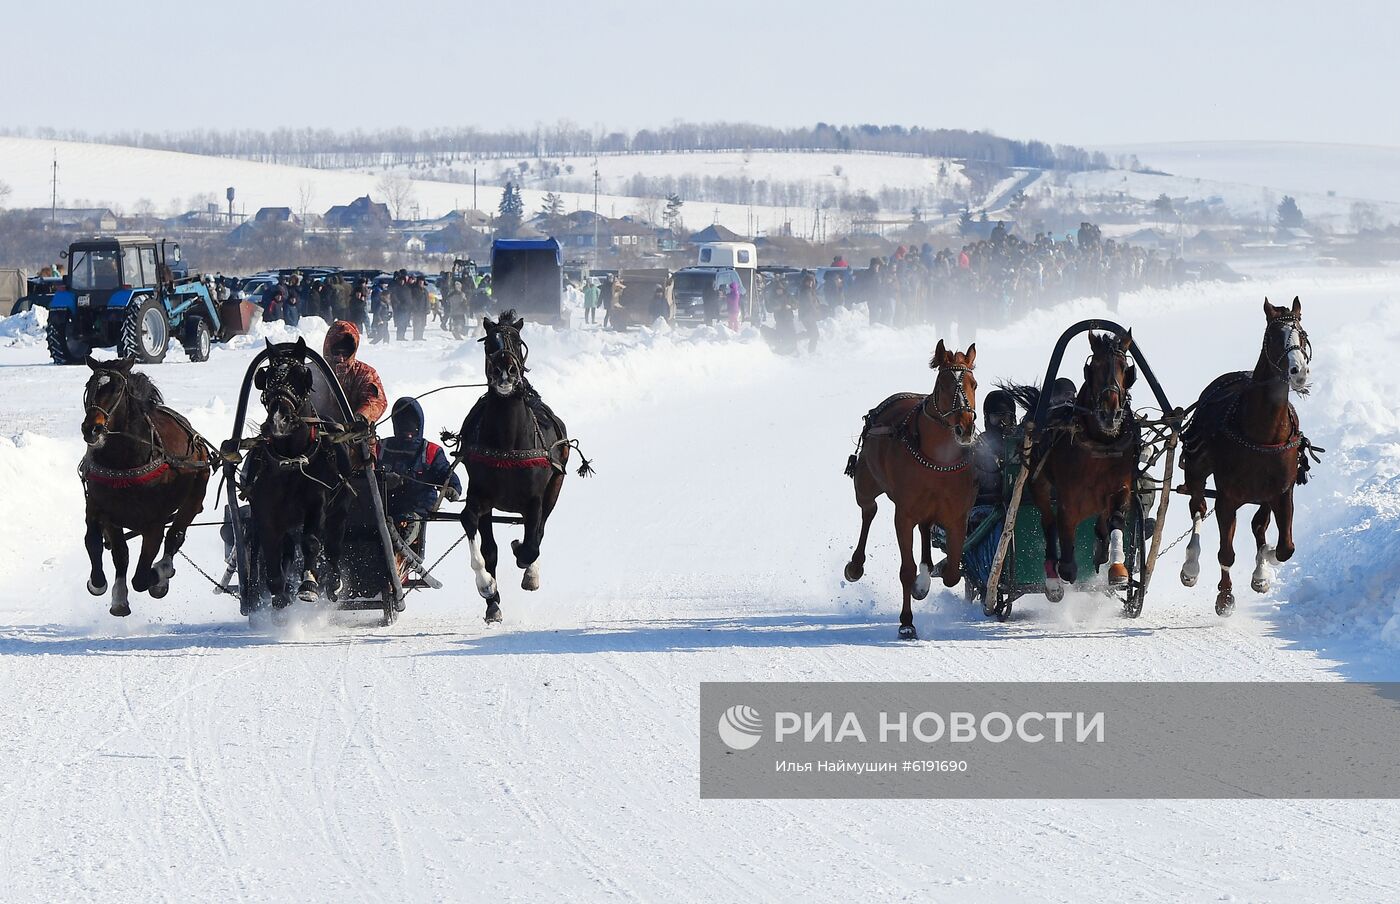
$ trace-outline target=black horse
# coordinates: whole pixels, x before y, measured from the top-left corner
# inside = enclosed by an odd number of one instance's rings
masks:
[[[514,310],[506,310],[496,322],[484,317],[485,371],[489,388],[469,412],[456,439],[459,457],[466,463],[468,486],[461,521],[470,544],[471,562],[478,591],[487,604],[485,618],[488,623],[501,621],[500,597],[496,581],[497,545],[493,535],[492,514],[495,509],[524,516],[524,539],[511,542],[517,565],[524,571],[521,588],[531,592],[540,586],[540,551],[545,525],[559,497],[571,449],[577,450],[577,442],[569,440],[565,425],[540,398],[525,377],[528,350],[519,333],[525,321],[516,318]],[[587,476],[592,470],[582,455],[578,475]]]
[[[252,519],[252,545],[259,553],[264,584],[278,618],[292,600],[287,573],[300,549],[303,572],[296,596],[303,602],[316,602],[322,590],[318,574],[325,576],[328,595],[333,599],[339,587],[340,554],[351,498],[346,482],[353,468],[345,445],[330,440],[342,426],[324,418],[313,400],[314,379],[304,340],[268,346],[271,355],[265,367],[256,372],[253,379],[267,413],[256,444],[247,459],[244,478]]]

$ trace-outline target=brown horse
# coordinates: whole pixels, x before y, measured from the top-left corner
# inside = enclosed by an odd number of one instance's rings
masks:
[[[895,505],[894,521],[901,555],[900,577],[903,591],[899,638],[916,639],[910,598],[925,599],[930,588],[932,567],[931,530],[935,523],[947,533],[947,555],[941,574],[945,586],[955,586],[961,578],[961,560],[969,512],[976,499],[976,483],[969,450],[975,435],[975,343],[965,353],[948,352],[940,339],[929,365],[939,371],[931,395],[903,393],[891,396],[867,414],[856,453],[849,458],[845,473],[854,479],[855,497],[863,515],[859,540],[844,573],[847,580],[856,582],[863,576],[866,544],[880,494],[888,495]],[[922,565],[916,577],[912,534],[916,526],[922,534]]]
[[[1289,392],[1307,393],[1312,349],[1301,325],[1301,302],[1295,296],[1291,309],[1264,303],[1266,323],[1261,352],[1253,371],[1224,374],[1206,387],[1184,432],[1183,470],[1193,518],[1193,533],[1180,577],[1184,586],[1194,586],[1199,576],[1200,528],[1207,511],[1204,493],[1207,476],[1214,475],[1220,543],[1218,557],[1221,573],[1215,609],[1220,616],[1232,614],[1235,604],[1229,570],[1235,559],[1233,542],[1238,508],[1249,503],[1259,506],[1252,520],[1256,549],[1256,565],[1250,586],[1261,594],[1269,589],[1271,564],[1288,560],[1295,551],[1292,532],[1293,491],[1307,471],[1307,458],[1299,454],[1312,448],[1300,430],[1297,414],[1289,400]],[[1278,547],[1268,547],[1265,535],[1272,516],[1278,519]]]
[[[163,406],[159,391],[145,374],[132,372],[132,359],[102,362],[87,359],[93,373],[85,388],[82,433],[88,447],[79,470],[85,490],[87,528],[84,542],[92,564],[87,590],[97,597],[108,591],[102,564],[103,545],[110,549],[115,573],[109,612],[116,617],[130,615],[126,580],[128,557],[126,531],[141,536],[142,544],[131,586],[158,599],[166,595],[174,570],[173,557],[184,542],[188,526],[201,511],[211,468],[209,446],[181,416]],[[164,557],[154,561],[163,536]]]
[[[1136,378],[1136,368],[1127,361],[1133,338],[1130,331],[1120,339],[1111,335],[1090,333],[1091,356],[1084,368],[1084,381],[1071,405],[1052,410],[1049,424],[1035,425],[1041,435],[1032,454],[1032,497],[1040,512],[1046,547],[1046,596],[1054,602],[1063,598],[1065,584],[1073,584],[1078,576],[1074,536],[1081,521],[1095,516],[1098,541],[1094,561],[1109,564],[1109,586],[1127,586],[1130,576],[1124,561],[1123,532],[1141,441],[1131,409],[1129,391]],[[1041,389],[1010,385],[1007,389],[1034,412]]]

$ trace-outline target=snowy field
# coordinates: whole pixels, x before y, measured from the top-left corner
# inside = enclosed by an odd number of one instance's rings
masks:
[[[940,587],[914,609],[920,642],[897,642],[898,580],[889,504],[882,505],[863,583],[840,580],[859,522],[843,467],[865,411],[892,391],[929,389],[934,330],[869,328],[854,314],[829,322],[816,355],[779,358],[752,332],[527,332],[534,383],[596,460],[597,478],[569,478],[543,546],[543,589],[526,595],[513,564],[501,566],[505,623],[485,628],[462,545],[439,569],[447,589],[413,594],[398,625],[382,630],[366,616],[304,618],[284,631],[254,634],[184,561],[165,600],[133,596],[134,616],[119,622],[85,592],[78,462],[81,387],[88,370],[48,366],[33,316],[0,323],[0,645],[0,898],[15,900],[282,900],[341,896],[348,900],[928,900],[1391,901],[1400,882],[1400,808],[1383,801],[700,801],[698,796],[698,683],[705,680],[1400,680],[1400,358],[1400,271],[1262,273],[1249,283],[1124,296],[1121,315],[1179,406],[1219,373],[1252,366],[1262,332],[1261,298],[1302,298],[1315,352],[1313,393],[1298,404],[1305,429],[1329,453],[1299,496],[1298,555],[1268,597],[1247,591],[1248,555],[1235,567],[1241,607],[1229,621],[1213,615],[1213,577],[1188,592],[1175,581],[1183,546],[1163,559],[1141,618],[1130,622],[1100,596],[1072,594],[1059,606],[1029,597],[1000,625]],[[170,363],[150,369],[168,399],[214,440],[227,436],[240,379],[262,338],[246,337],[202,364]],[[1077,301],[978,339],[978,380],[1036,377],[1062,328],[1105,307]],[[393,397],[481,377],[480,348],[435,335],[428,343],[366,349]],[[473,399],[469,390],[424,399],[430,428],[455,427]],[[196,527],[186,549],[209,571],[221,564],[216,530]],[[428,539],[435,556],[457,535],[438,524]],[[1166,536],[1187,526],[1178,496]],[[1216,540],[1213,525],[1205,533],[1207,578]],[[317,343],[325,326],[303,321]]]

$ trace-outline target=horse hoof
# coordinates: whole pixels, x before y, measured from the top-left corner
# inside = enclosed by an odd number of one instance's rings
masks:
[[[1228,591],[1222,591],[1217,598],[1215,606],[1216,615],[1223,617],[1228,617],[1233,614],[1235,607],[1235,599],[1232,593]]]
[[[169,583],[165,580],[160,580],[151,586],[148,592],[150,597],[154,599],[162,599],[167,595],[169,588]]]
[[[902,640],[913,640],[917,639],[917,632],[913,624],[901,624],[898,631],[898,637]]]
[[[313,581],[304,581],[299,587],[297,594],[298,600],[307,603],[312,603],[316,602],[319,596],[319,586]]]
[[[1129,582],[1130,576],[1126,566],[1122,563],[1114,563],[1109,567],[1108,580],[1109,586],[1115,588],[1121,588],[1126,586]]]
[[[89,593],[94,596],[100,596],[105,594],[108,590],[108,586],[105,582],[99,585],[90,580],[86,581],[86,588]]]
[[[540,569],[537,561],[526,568],[522,577],[521,588],[527,591],[537,591],[540,585]]]
[[[911,592],[912,597],[916,600],[923,600],[928,596],[931,586],[931,578],[928,573],[922,572],[915,579]]]
[[[1183,569],[1180,575],[1180,580],[1183,586],[1190,588],[1195,586],[1198,580],[1199,574],[1190,574]]]
[[[1271,584],[1267,578],[1256,578],[1251,580],[1251,588],[1255,593],[1262,594],[1269,592]]]
[[[494,624],[502,621],[502,617],[501,608],[498,600],[488,600],[484,619],[487,624]]]
[[[1053,579],[1047,579],[1045,587],[1045,593],[1047,600],[1053,603],[1058,603],[1063,600],[1065,593],[1065,584],[1057,578]]]
[[[844,577],[849,582],[857,582],[863,577],[863,566],[851,562],[846,565],[844,571]]]
[[[125,617],[131,614],[130,606],[126,603],[120,604],[112,604],[109,608],[109,612],[112,616],[121,617]]]

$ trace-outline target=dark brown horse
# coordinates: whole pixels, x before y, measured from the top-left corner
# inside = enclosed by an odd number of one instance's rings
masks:
[[[1073,584],[1078,577],[1074,536],[1081,521],[1095,516],[1098,541],[1095,558],[1097,564],[1109,563],[1108,578],[1110,587],[1125,587],[1130,577],[1124,561],[1123,531],[1141,443],[1138,426],[1131,411],[1129,391],[1136,378],[1136,368],[1128,362],[1132,341],[1131,330],[1120,339],[1108,334],[1090,333],[1091,355],[1084,368],[1084,381],[1071,406],[1055,409],[1049,424],[1035,425],[1041,436],[1032,454],[1032,497],[1040,512],[1046,547],[1046,596],[1054,602],[1062,598],[1065,584]],[[1033,386],[1006,387],[1030,410],[1035,411],[1041,390]]]
[[[976,499],[976,479],[969,452],[975,433],[975,343],[964,353],[947,351],[940,339],[929,365],[938,371],[932,394],[901,393],[891,396],[867,414],[856,453],[849,458],[846,473],[853,478],[856,499],[862,518],[859,540],[844,573],[847,580],[855,582],[863,576],[867,541],[880,494],[887,495],[895,504],[894,522],[901,555],[900,577],[903,591],[899,638],[916,639],[910,598],[925,599],[931,584],[932,561],[931,530],[937,523],[947,535],[946,556],[941,575],[945,587],[955,586],[961,578],[961,560],[969,512]],[[913,550],[914,528],[921,530],[922,562],[917,574]]]
[[[187,528],[201,511],[211,469],[209,447],[184,418],[163,406],[160,392],[145,374],[132,371],[132,359],[103,362],[87,359],[93,373],[85,387],[82,435],[88,446],[80,468],[85,493],[87,529],[84,542],[92,565],[87,590],[96,597],[109,591],[101,560],[104,545],[110,549],[115,573],[109,611],[114,616],[130,615],[126,577],[129,559],[126,532],[141,536],[142,545],[130,587],[158,599],[165,596],[174,573],[173,558],[185,540]],[[164,556],[155,560],[164,537]]]
[[[1307,459],[1299,454],[1310,448],[1289,398],[1289,392],[1307,393],[1312,348],[1301,325],[1301,302],[1295,296],[1291,309],[1264,303],[1266,323],[1261,351],[1253,371],[1224,374],[1204,390],[1184,431],[1183,470],[1193,518],[1193,533],[1181,574],[1183,585],[1194,586],[1199,576],[1200,528],[1207,511],[1204,493],[1207,476],[1214,475],[1220,543],[1218,558],[1221,574],[1215,608],[1218,615],[1230,615],[1235,605],[1229,570],[1235,559],[1233,542],[1238,508],[1249,503],[1259,506],[1251,522],[1256,544],[1256,563],[1250,586],[1258,593],[1268,592],[1273,562],[1286,562],[1295,551],[1292,528],[1294,486],[1300,482],[1300,467],[1306,473]],[[1278,547],[1267,546],[1265,534],[1272,516],[1278,519]]]

